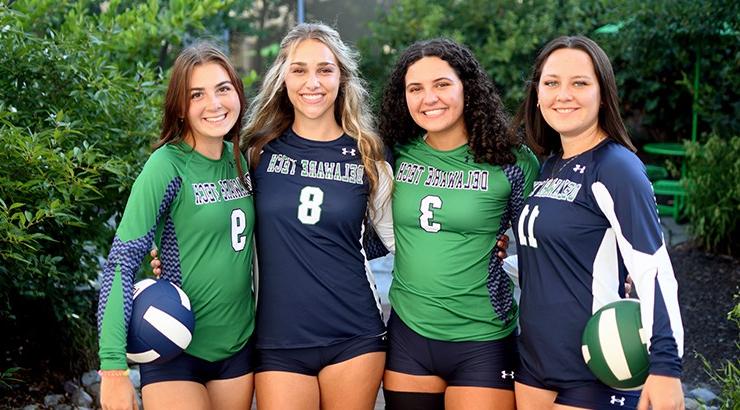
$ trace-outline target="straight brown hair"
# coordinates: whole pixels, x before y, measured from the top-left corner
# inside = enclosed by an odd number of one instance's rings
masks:
[[[239,180],[245,187],[249,186],[244,178],[244,173],[240,158],[240,134],[243,118],[246,108],[243,84],[236,71],[226,55],[214,45],[208,42],[199,42],[184,49],[175,60],[165,97],[160,138],[153,146],[155,150],[167,143],[180,143],[191,130],[191,126],[187,117],[190,101],[190,78],[195,66],[211,63],[219,64],[226,72],[237,93],[240,103],[240,109],[235,124],[223,138],[233,143],[233,149]]]
[[[537,105],[538,99],[537,90],[543,67],[548,58],[554,51],[565,48],[583,51],[591,58],[600,89],[601,101],[598,117],[598,124],[605,132],[607,136],[634,152],[636,152],[619,112],[619,103],[616,82],[611,63],[605,52],[592,40],[584,36],[563,36],[555,39],[546,44],[535,59],[530,78],[526,84],[525,98],[512,124],[511,133],[516,133],[523,123],[528,145],[536,152],[541,155],[548,155],[562,151],[559,133],[550,127],[543,117]]]

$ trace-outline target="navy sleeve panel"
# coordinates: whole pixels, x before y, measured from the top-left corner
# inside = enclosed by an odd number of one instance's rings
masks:
[[[489,259],[487,280],[486,285],[491,303],[499,319],[506,322],[515,318],[513,307],[513,288],[509,279],[503,268],[502,260],[498,257],[498,253],[501,249],[495,244]],[[511,187],[511,192],[504,213],[501,218],[498,233],[499,238],[511,226],[514,219],[521,211],[523,207],[526,187],[525,175],[520,166],[516,165],[504,165],[502,169]]]
[[[657,211],[657,207],[651,184],[646,174],[644,165],[634,154],[625,149],[616,149],[614,145],[612,149],[602,151],[605,155],[595,159],[599,164],[598,171],[596,178],[607,187],[615,203],[614,208],[617,217],[621,222],[621,232],[634,249],[644,253],[653,254],[664,244],[662,231]]]
[[[156,223],[141,237],[126,241],[121,240],[118,233],[115,237],[102,274],[97,315],[100,348],[101,368],[125,368],[125,358],[121,356],[126,352],[119,349],[126,344],[126,337],[132,309],[132,292],[135,276],[142,260],[153,244],[157,227],[181,188],[182,180],[177,177],[170,182],[165,191],[155,219]],[[117,292],[116,298],[111,298],[123,304],[123,318],[117,317],[106,317],[106,308],[113,291]],[[118,275],[121,287],[117,289],[112,289]],[[108,326],[104,326],[104,318],[109,321]]]
[[[683,350],[683,330],[677,297],[677,284],[661,231],[652,188],[644,172],[644,167],[634,154],[621,147],[615,145],[604,152],[605,156],[601,158],[597,181],[592,186],[592,191],[597,204],[608,220],[616,235],[617,242],[625,267],[633,279],[637,293],[640,297],[642,323],[650,341],[651,373],[679,377],[681,373],[681,357]]]
[[[182,286],[182,273],[180,263],[180,252],[174,223],[171,216],[167,214],[160,242],[160,254],[162,264],[161,271],[161,278],[170,281],[178,286]]]
[[[367,260],[375,259],[394,252],[395,244],[393,232],[393,226],[391,202],[391,198],[393,183],[393,172],[392,168],[393,160],[393,156],[390,149],[385,149],[385,162],[378,161],[378,173],[379,177],[378,186],[376,190],[375,197],[370,199],[372,203],[371,215],[378,215],[372,218],[372,223],[366,223],[363,235],[363,247],[365,251]],[[372,212],[373,208],[376,212]]]
[[[137,239],[123,242],[117,235],[114,239],[103,273],[97,316],[99,331],[102,324],[103,314],[116,270],[120,268],[124,290],[133,288],[133,280],[141,262],[152,246],[157,225],[153,225],[146,235]],[[171,204],[181,187],[181,179],[178,177],[173,180],[167,188],[165,195],[160,206],[157,221],[159,221]],[[125,314],[125,324],[127,328],[131,312],[131,292],[124,292]],[[177,283],[181,282],[178,277]]]
[[[363,248],[365,249],[366,255],[367,260],[372,260],[378,258],[383,257],[390,253],[390,252],[383,243],[374,229],[371,224],[366,224],[364,233],[363,238]]]

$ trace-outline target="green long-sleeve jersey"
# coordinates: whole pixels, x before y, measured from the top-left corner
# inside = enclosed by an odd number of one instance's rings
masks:
[[[100,369],[126,369],[126,337],[131,310],[133,282],[141,261],[155,242],[161,253],[162,277],[180,286],[189,297],[195,318],[195,329],[192,341],[186,350],[189,354],[210,361],[221,360],[240,350],[246,343],[254,328],[254,300],[252,288],[252,271],[254,212],[251,184],[246,174],[247,186],[240,184],[231,143],[225,142],[221,159],[213,160],[202,155],[185,143],[166,144],[151,155],[134,184],[112,246],[102,277],[98,313]],[[248,170],[242,157],[243,170]]]
[[[489,262],[499,231],[511,221],[502,219],[513,193],[512,185],[502,167],[474,161],[467,145],[448,151],[435,150],[420,138],[397,149],[395,153],[393,211],[396,246],[394,276],[390,291],[391,306],[398,315],[411,329],[428,338],[449,341],[476,341],[495,340],[508,336],[516,325],[516,320],[501,321],[494,311],[486,285],[489,275]],[[539,167],[537,159],[529,149],[521,148],[515,152],[518,179],[518,202],[522,202],[531,189]]]

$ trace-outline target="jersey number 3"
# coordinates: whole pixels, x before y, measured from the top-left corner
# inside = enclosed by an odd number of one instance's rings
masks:
[[[442,206],[442,200],[437,196],[431,195],[424,197],[421,201],[420,208],[421,214],[419,218],[421,228],[428,232],[433,233],[439,232],[441,228],[440,224],[436,222],[433,222],[434,215],[432,209],[440,209]]]
[[[321,212],[321,207],[324,197],[324,193],[319,187],[307,186],[300,191],[300,204],[298,208],[297,218],[304,224],[310,225],[314,225],[320,220]]]

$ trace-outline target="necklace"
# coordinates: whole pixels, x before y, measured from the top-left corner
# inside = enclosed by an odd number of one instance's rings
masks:
[[[588,151],[599,145],[605,138],[606,140],[606,135],[599,135],[597,130],[595,143],[588,148],[571,157],[567,160],[563,160],[565,161],[562,166],[555,171],[563,153],[563,151],[560,151],[557,156],[551,172],[550,179],[557,175],[569,164],[583,153]]]
[[[555,163],[553,166],[550,178],[551,179],[556,175],[557,175],[570,163],[577,158],[580,154],[578,154],[574,156],[565,161],[562,166],[555,171],[560,160],[559,154],[556,158]]]

